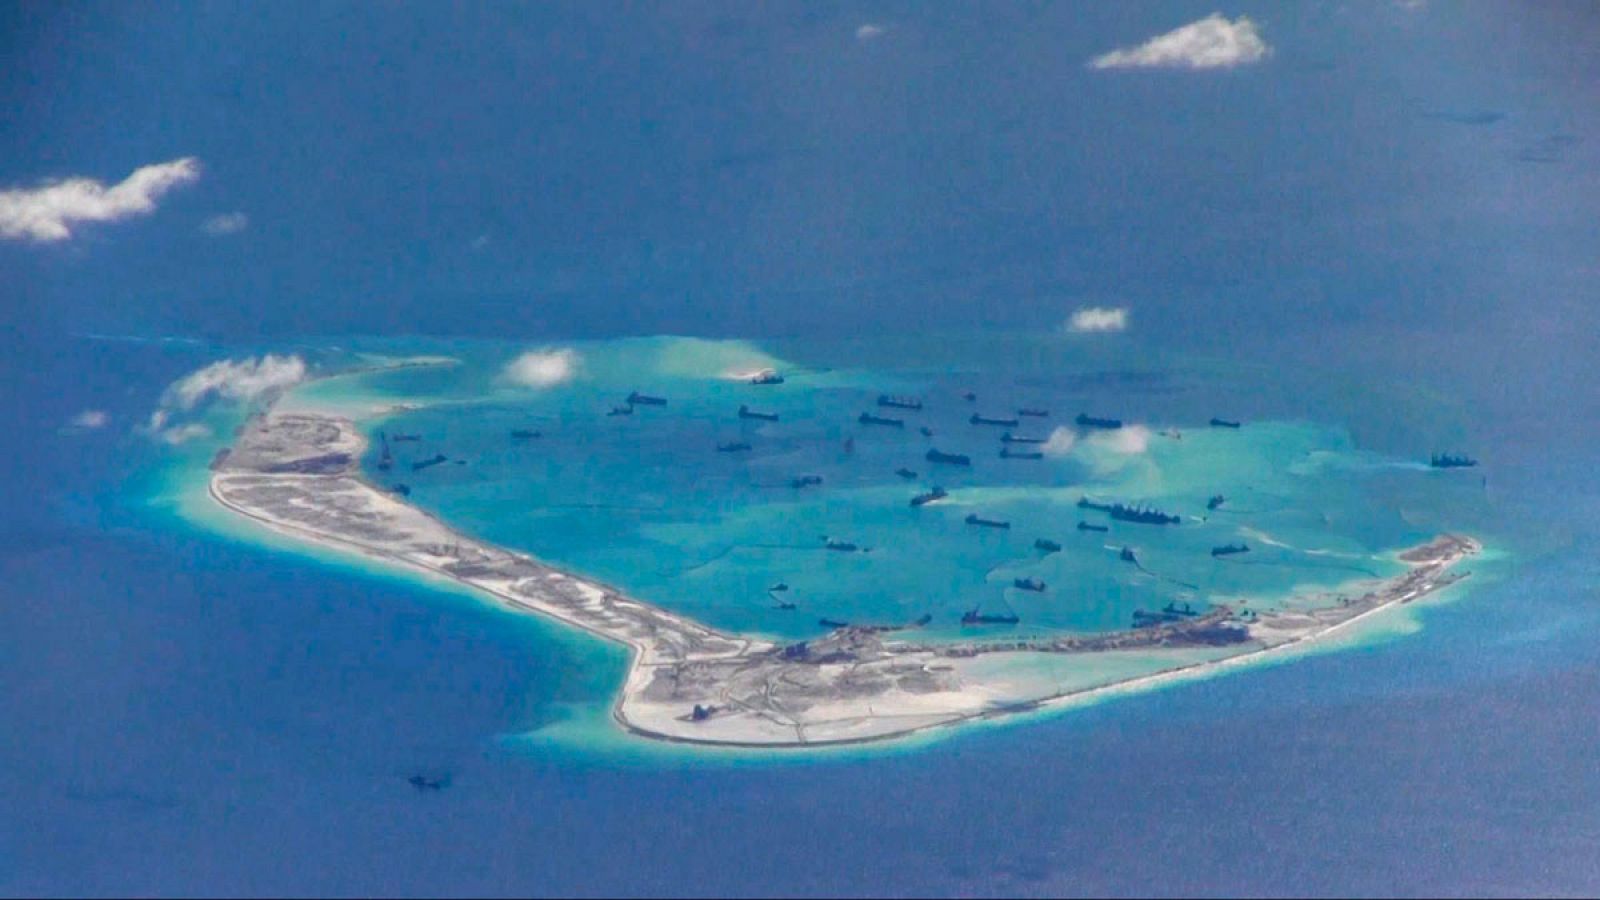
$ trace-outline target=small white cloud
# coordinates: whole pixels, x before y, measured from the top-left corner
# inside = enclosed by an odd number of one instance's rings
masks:
[[[581,358],[574,350],[563,348],[559,349],[544,348],[524,353],[507,365],[501,374],[505,380],[524,387],[545,388],[554,386],[570,380],[575,376],[581,363]]]
[[[238,360],[222,360],[194,372],[169,386],[164,399],[164,407],[188,412],[213,399],[229,401],[253,401],[288,388],[305,379],[307,372],[305,361],[298,356],[278,356],[269,354],[259,358]]]
[[[206,425],[197,423],[188,423],[159,431],[157,435],[163,442],[174,446],[183,444],[191,440],[204,438],[212,436],[212,430]]]
[[[235,211],[212,216],[203,222],[201,227],[203,232],[211,236],[222,236],[234,234],[243,231],[249,224],[248,216],[244,213]]]
[[[182,158],[168,162],[141,167],[121,182],[109,187],[93,179],[77,177],[47,183],[35,188],[0,191],[0,239],[28,239],[44,242],[67,240],[73,234],[71,226],[78,222],[106,222],[151,213],[156,207],[155,201],[173,188],[196,181],[200,174],[199,161],[193,158]]]
[[[1077,435],[1074,430],[1068,427],[1062,426],[1054,429],[1040,449],[1046,456],[1059,457],[1069,454],[1077,443]]]
[[[1077,333],[1121,332],[1127,330],[1129,319],[1129,310],[1125,308],[1093,307],[1083,307],[1075,311],[1066,323],[1066,331]]]
[[[104,427],[110,421],[106,412],[99,410],[86,410],[74,416],[69,422],[69,426],[74,429],[85,430],[92,430]]]
[[[871,23],[867,23],[862,25],[856,30],[855,35],[856,39],[863,42],[872,40],[882,36],[887,30],[887,27]]]
[[[1143,425],[1128,425],[1121,428],[1096,432],[1086,439],[1086,443],[1096,448],[1123,455],[1137,455],[1147,451],[1152,435],[1151,429]]]
[[[1253,21],[1243,16],[1231,22],[1218,12],[1207,17],[1151,39],[1136,47],[1118,49],[1095,58],[1088,64],[1095,69],[1153,68],[1176,68],[1199,69],[1228,68],[1260,61],[1271,53]]]

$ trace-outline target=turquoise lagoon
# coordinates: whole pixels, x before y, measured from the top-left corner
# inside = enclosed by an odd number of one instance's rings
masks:
[[[1459,411],[1422,393],[1314,373],[1266,379],[1249,367],[1223,360],[1157,357],[1129,341],[1029,335],[991,335],[948,340],[760,344],[669,337],[558,344],[577,359],[571,379],[536,389],[508,382],[503,369],[528,346],[479,341],[346,342],[321,356],[324,369],[418,354],[450,357],[452,365],[378,372],[312,382],[296,391],[292,401],[350,412],[368,433],[415,434],[420,440],[394,444],[394,470],[377,471],[377,441],[363,463],[374,482],[408,484],[413,502],[470,533],[616,585],[634,595],[732,631],[795,639],[824,633],[820,620],[897,625],[931,616],[923,636],[933,639],[1123,628],[1138,608],[1221,602],[1267,609],[1319,591],[1401,570],[1392,553],[1452,528],[1485,537],[1488,483],[1477,471],[1435,472],[1419,461],[1463,430]],[[1049,409],[1049,418],[1022,418],[1015,432],[1056,441],[1042,460],[1000,458],[1002,428],[971,425],[969,415],[1014,416],[1019,407]],[[1147,504],[1184,517],[1176,527],[1121,523],[1075,505],[1083,498]],[[1376,391],[1390,395],[1394,417],[1381,422],[1338,419]],[[963,628],[959,616],[973,607],[1020,616],[1019,625]],[[632,390],[666,397],[669,405],[606,416]],[[1070,421],[1080,412],[1124,419],[1122,432],[1087,432]],[[971,456],[971,469],[933,466],[923,458],[928,447]],[[880,410],[879,393],[918,395],[921,412]],[[936,483],[950,493],[941,503],[913,509],[908,498]],[[904,418],[904,429],[860,424],[864,410]],[[752,385],[747,376],[768,367],[783,373],[783,385]],[[1211,547],[1243,541],[1250,553],[1213,559]],[[777,422],[740,420],[739,405],[780,415]],[[1004,531],[965,524],[971,513],[1012,524]],[[438,453],[452,462],[413,472],[410,464]],[[1211,416],[1245,420],[1239,430],[1207,427]],[[800,474],[821,475],[822,485],[797,490],[791,481]],[[863,552],[829,552],[826,537],[852,542]],[[1018,591],[1015,578],[1042,579],[1044,593]],[[1061,543],[1059,554],[1035,550],[1038,537]],[[748,452],[717,452],[718,443],[749,443]],[[1110,526],[1106,533],[1077,530],[1079,520]],[[1124,546],[1134,549],[1139,566],[1118,559]],[[514,440],[516,429],[538,431],[540,438]],[[1217,493],[1228,501],[1212,512],[1206,500]]]

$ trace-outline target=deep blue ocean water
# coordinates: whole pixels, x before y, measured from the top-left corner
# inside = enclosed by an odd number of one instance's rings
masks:
[[[64,248],[0,244],[0,459],[0,893],[876,893],[1592,893],[1600,880],[1600,651],[1597,355],[1594,10],[1582,4],[1525,7],[1376,4],[1251,9],[1277,51],[1267,65],[1221,76],[1093,79],[1081,60],[1209,13],[1212,5],[777,8],[701,7],[629,15],[599,6],[397,11],[60,6],[0,10],[6,50],[0,178],[8,184],[69,172],[116,179],[136,165],[195,153],[208,174],[149,219],[93,229]],[[1398,459],[1457,445],[1487,461],[1487,527],[1509,555],[1457,598],[1422,610],[1418,632],[1057,715],[894,749],[793,758],[663,751],[602,739],[586,716],[614,691],[626,660],[616,650],[425,584],[204,528],[157,504],[173,456],[134,432],[170,381],[220,357],[327,344],[329,335],[485,335],[524,345],[661,333],[860,345],[830,363],[865,365],[892,336],[954,370],[983,355],[952,334],[1048,332],[1088,301],[1131,305],[1139,348],[1220,361],[1276,415],[1340,427],[1360,451]],[[196,233],[203,216],[237,207],[253,224],[229,243]],[[106,409],[112,424],[88,435],[60,429],[83,408]],[[448,789],[419,795],[403,779],[418,770],[450,775]],[[876,44],[851,37],[868,20],[891,26]],[[1295,389],[1332,371],[1346,386]]]

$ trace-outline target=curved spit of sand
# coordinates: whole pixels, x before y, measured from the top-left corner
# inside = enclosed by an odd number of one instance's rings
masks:
[[[468,537],[360,477],[358,462],[367,442],[351,421],[327,414],[269,410],[246,423],[233,447],[217,454],[209,493],[220,505],[284,534],[442,575],[487,593],[509,607],[545,615],[632,648],[630,670],[614,709],[615,720],[634,733],[664,740],[743,746],[811,746],[881,739],[979,718],[989,718],[1191,675],[1328,635],[1388,605],[1406,603],[1465,576],[1450,572],[1455,563],[1481,549],[1471,538],[1445,536],[1401,554],[1410,571],[1372,586],[1364,596],[1330,598],[1324,608],[1241,618],[1225,606],[1176,623],[1109,634],[949,644],[898,641],[884,629],[842,628],[809,643],[785,645],[727,634],[631,597],[605,584],[557,570],[530,557]],[[1048,666],[1071,656],[1089,663],[1068,679]]]

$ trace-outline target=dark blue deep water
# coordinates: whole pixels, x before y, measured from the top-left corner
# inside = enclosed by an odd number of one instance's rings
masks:
[[[442,7],[0,5],[0,186],[77,173],[114,181],[138,165],[194,154],[206,174],[148,218],[89,228],[67,244],[0,243],[0,894],[562,894],[1593,893],[1600,885],[1600,490],[1593,476],[1600,436],[1596,95],[1600,17],[1592,6],[1374,3],[1225,7],[1260,21],[1275,53],[1263,64],[1226,73],[1089,73],[1084,59],[1211,13],[1214,4],[892,4]],[[1508,561],[1455,602],[1427,608],[1417,634],[901,750],[787,759],[622,751],[513,740],[609,697],[625,665],[621,653],[424,585],[217,535],[148,502],[168,454],[135,431],[170,381],[223,356],[290,348],[309,335],[478,335],[529,342],[660,333],[779,338],[1053,328],[1086,303],[1131,306],[1139,339],[1279,372],[1319,366],[1405,388],[1350,400],[1375,418],[1341,422],[1362,447],[1404,453],[1380,420],[1384,403],[1425,396],[1466,428],[1450,435],[1485,460]],[[245,210],[251,226],[224,239],[199,233],[205,216]],[[101,431],[63,433],[69,418],[90,407],[110,415]],[[418,770],[450,774],[447,790],[419,794],[403,780]]]

